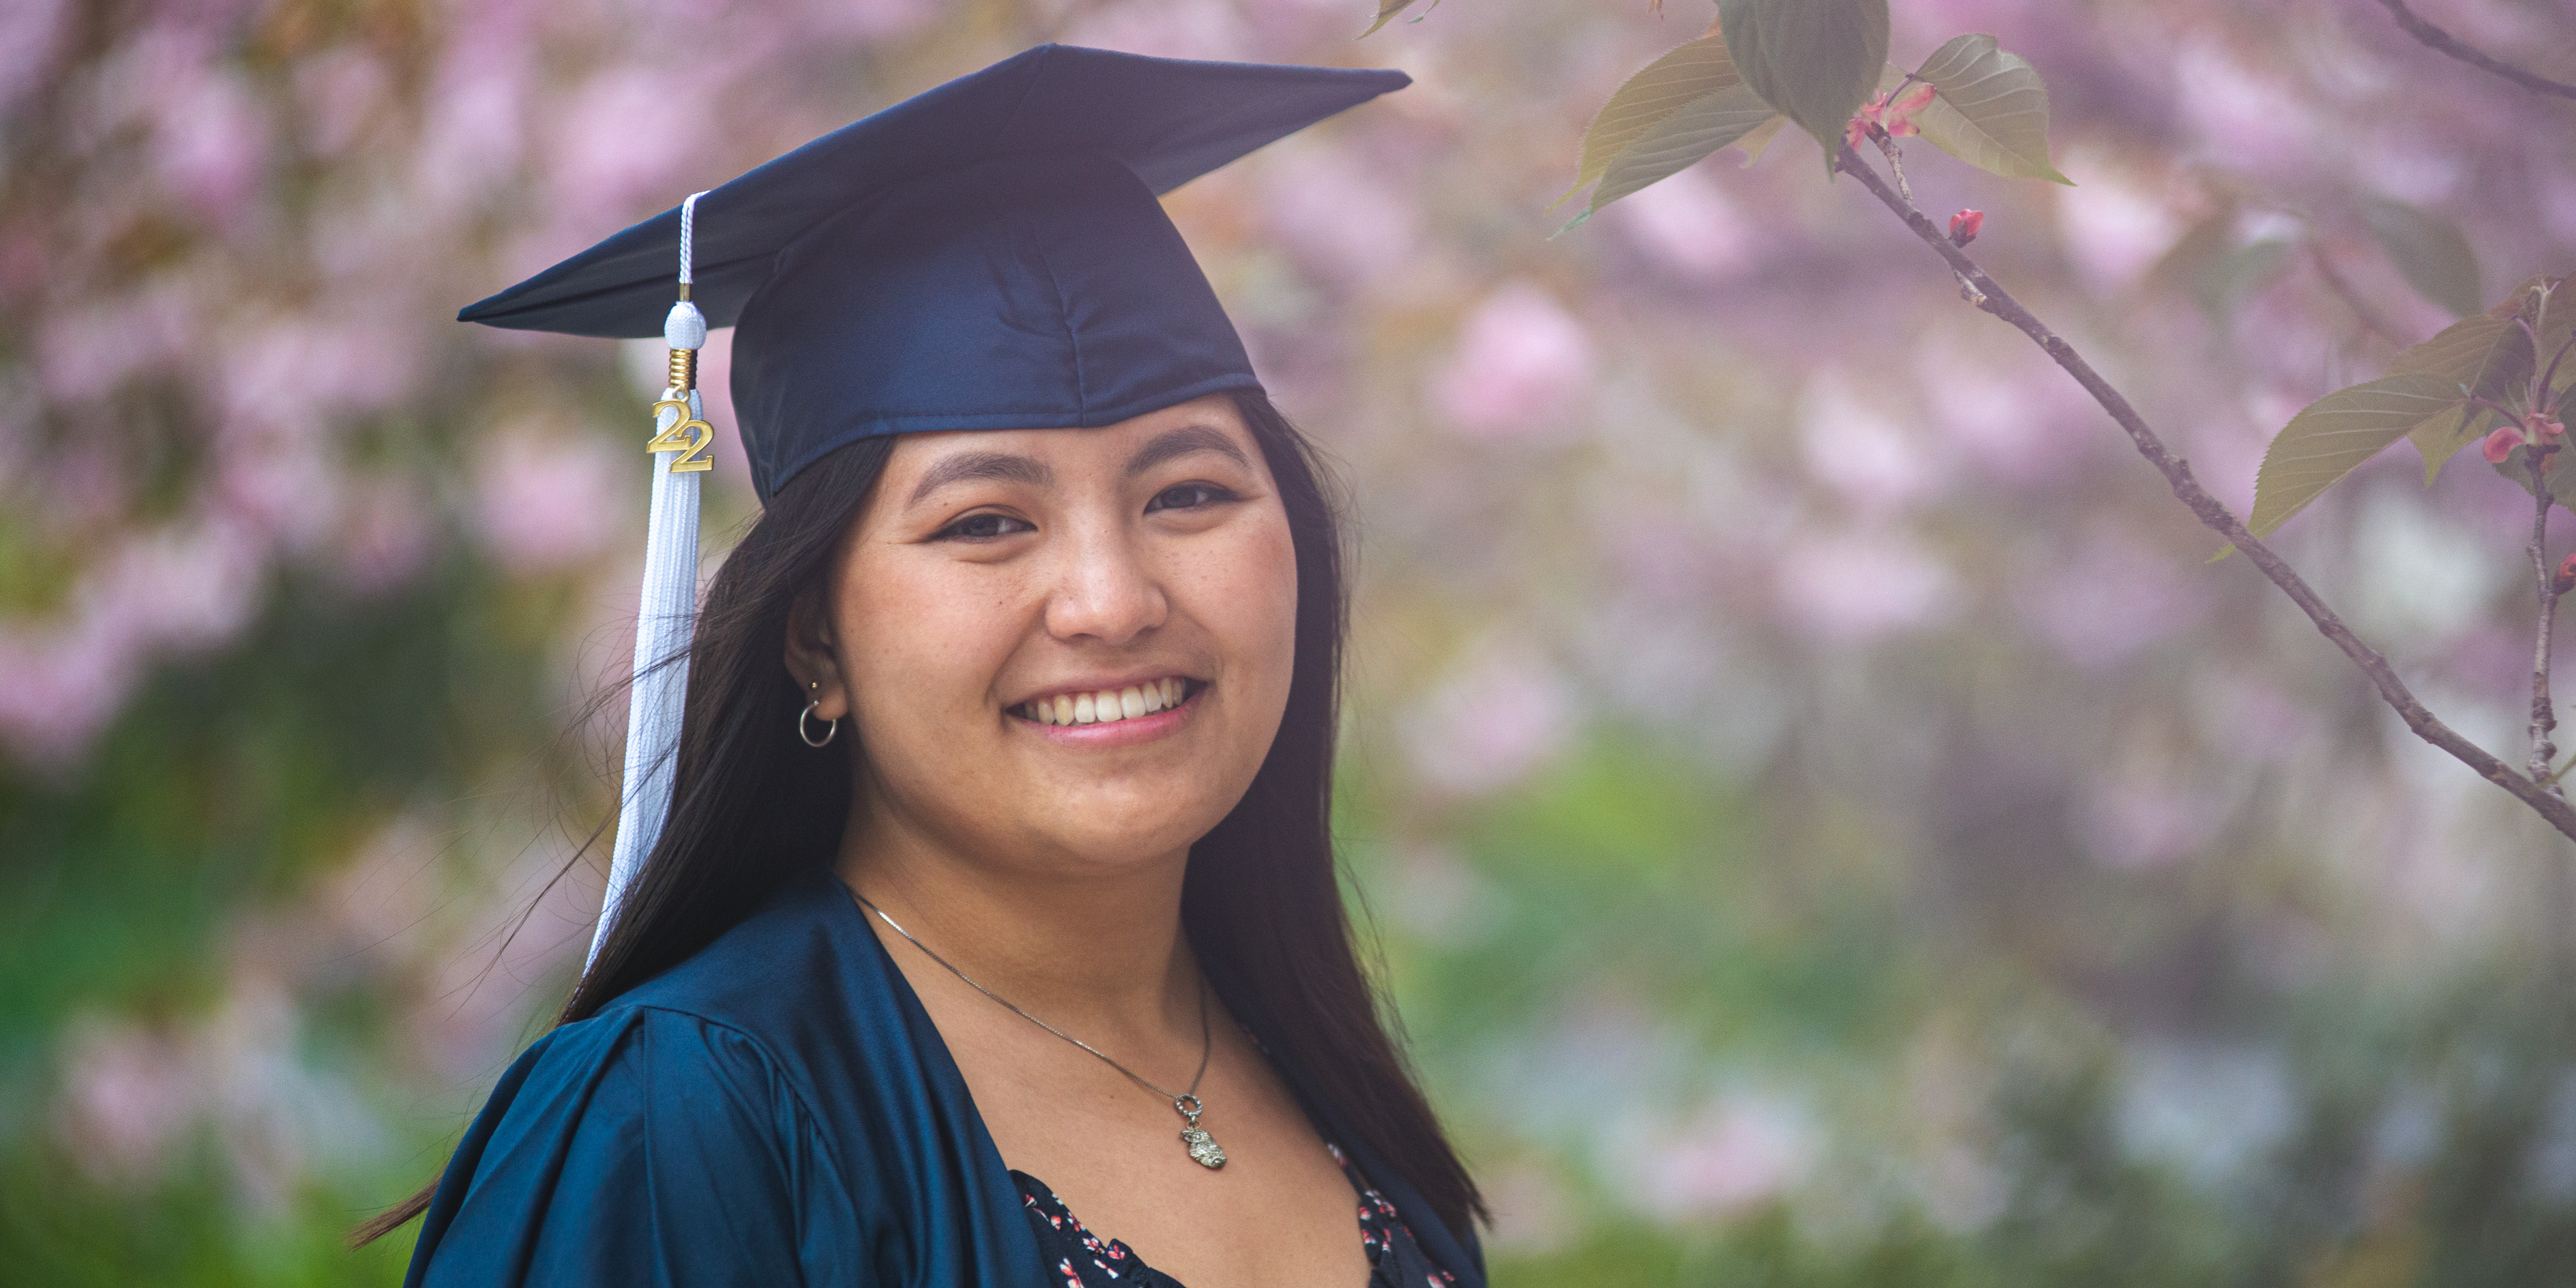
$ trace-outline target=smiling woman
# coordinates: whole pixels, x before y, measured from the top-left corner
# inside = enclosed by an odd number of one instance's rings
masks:
[[[375,1235],[425,1210],[411,1284],[806,1283],[1007,1286],[1188,1283],[1196,1288],[1481,1284],[1477,1194],[1391,1041],[1340,901],[1328,818],[1345,606],[1336,515],[1311,447],[1272,406],[1152,192],[1402,81],[1390,74],[1193,64],[1043,48],[871,118],[709,194],[694,212],[712,249],[696,293],[713,325],[737,323],[735,394],[765,511],[719,569],[698,619],[666,820],[635,875],[612,894],[605,933],[558,1026],[506,1073],[434,1191],[373,1225]],[[622,283],[666,216],[467,312],[506,325],[618,333],[653,301]],[[994,130],[996,158],[944,151],[924,174],[881,174],[790,228],[720,232],[723,213],[812,199],[817,152],[858,131],[849,155],[899,156],[964,119]]]

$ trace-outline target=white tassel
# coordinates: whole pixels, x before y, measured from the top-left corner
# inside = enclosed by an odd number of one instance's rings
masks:
[[[674,461],[702,453],[653,452],[653,483],[633,670],[621,806],[606,892],[586,965],[597,956],[635,879],[668,820],[696,614],[701,476],[706,464],[673,469]],[[695,351],[704,345],[707,324],[696,306],[683,298],[666,319],[665,335],[671,349]],[[655,425],[657,441],[680,423],[679,401],[685,398],[691,421],[703,421],[703,401],[697,389],[666,387]],[[690,284],[694,206],[701,192],[684,202],[680,283]]]

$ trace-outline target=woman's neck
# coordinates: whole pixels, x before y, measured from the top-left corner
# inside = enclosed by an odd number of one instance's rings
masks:
[[[854,810],[836,866],[841,880],[949,966],[1032,1014],[1079,1034],[1187,1035],[1196,1042],[1200,1023],[1199,976],[1179,921],[1187,851],[1093,871],[1049,856],[966,854],[925,829],[863,803]],[[912,946],[889,944],[899,954]]]

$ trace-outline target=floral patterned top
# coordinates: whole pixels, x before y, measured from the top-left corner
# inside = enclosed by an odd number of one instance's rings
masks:
[[[1016,1170],[1011,1173],[1021,1193],[1043,1257],[1051,1272],[1047,1288],[1184,1288],[1176,1280],[1143,1264],[1123,1242],[1113,1239],[1105,1243],[1086,1229],[1059,1198],[1037,1178]],[[1420,1249],[1392,1203],[1370,1186],[1339,1147],[1327,1145],[1358,1194],[1357,1219],[1363,1246],[1372,1268],[1368,1288],[1453,1288],[1455,1277],[1436,1267]]]

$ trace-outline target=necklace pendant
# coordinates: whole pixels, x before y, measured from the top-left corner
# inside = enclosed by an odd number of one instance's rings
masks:
[[[1189,1155],[1194,1161],[1211,1170],[1222,1168],[1227,1160],[1226,1154],[1206,1131],[1195,1126],[1189,1126],[1179,1133],[1180,1138],[1186,1145]]]

